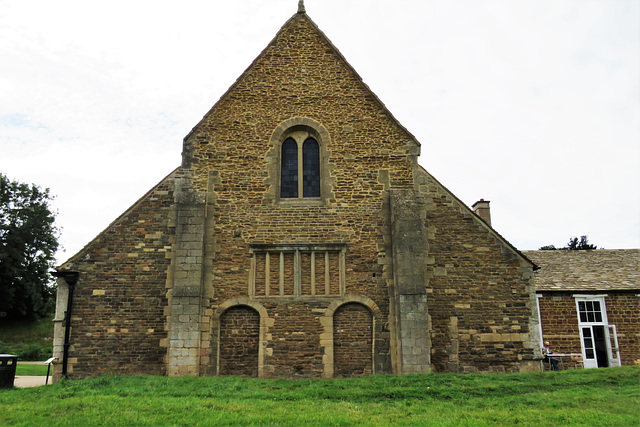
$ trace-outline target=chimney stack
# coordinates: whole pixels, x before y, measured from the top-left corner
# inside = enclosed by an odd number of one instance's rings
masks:
[[[480,199],[480,200],[473,204],[472,206],[474,213],[480,217],[483,220],[491,227],[491,219],[489,201],[485,201],[484,199]]]

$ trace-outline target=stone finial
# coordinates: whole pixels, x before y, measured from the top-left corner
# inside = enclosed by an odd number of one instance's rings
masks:
[[[297,13],[306,13],[305,7],[304,4],[304,0],[299,0],[298,5],[298,9]]]

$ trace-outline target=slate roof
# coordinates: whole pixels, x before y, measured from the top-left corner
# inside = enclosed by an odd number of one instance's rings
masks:
[[[627,249],[609,250],[601,249],[599,250],[563,250],[541,251],[522,251],[525,255],[541,268],[534,273],[536,291],[631,291],[640,290],[640,249]]]

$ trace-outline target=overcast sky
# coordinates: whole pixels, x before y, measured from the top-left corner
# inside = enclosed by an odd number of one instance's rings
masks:
[[[640,0],[393,0],[305,0],[306,11],[394,115],[422,144],[421,164],[468,206],[481,198],[491,201],[493,227],[521,251],[546,245],[565,246],[570,236],[588,235],[591,242],[608,249],[640,248]],[[70,257],[180,163],[182,140],[276,34],[297,9],[297,0],[151,0],[72,1],[68,0],[0,0],[0,171],[13,179],[48,187],[57,197],[58,225],[62,228],[60,262]]]

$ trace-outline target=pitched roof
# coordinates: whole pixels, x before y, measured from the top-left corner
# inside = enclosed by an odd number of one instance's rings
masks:
[[[524,251],[525,255],[536,263],[541,268],[534,275],[536,291],[591,291],[640,290],[640,249],[602,250],[572,250]]]

